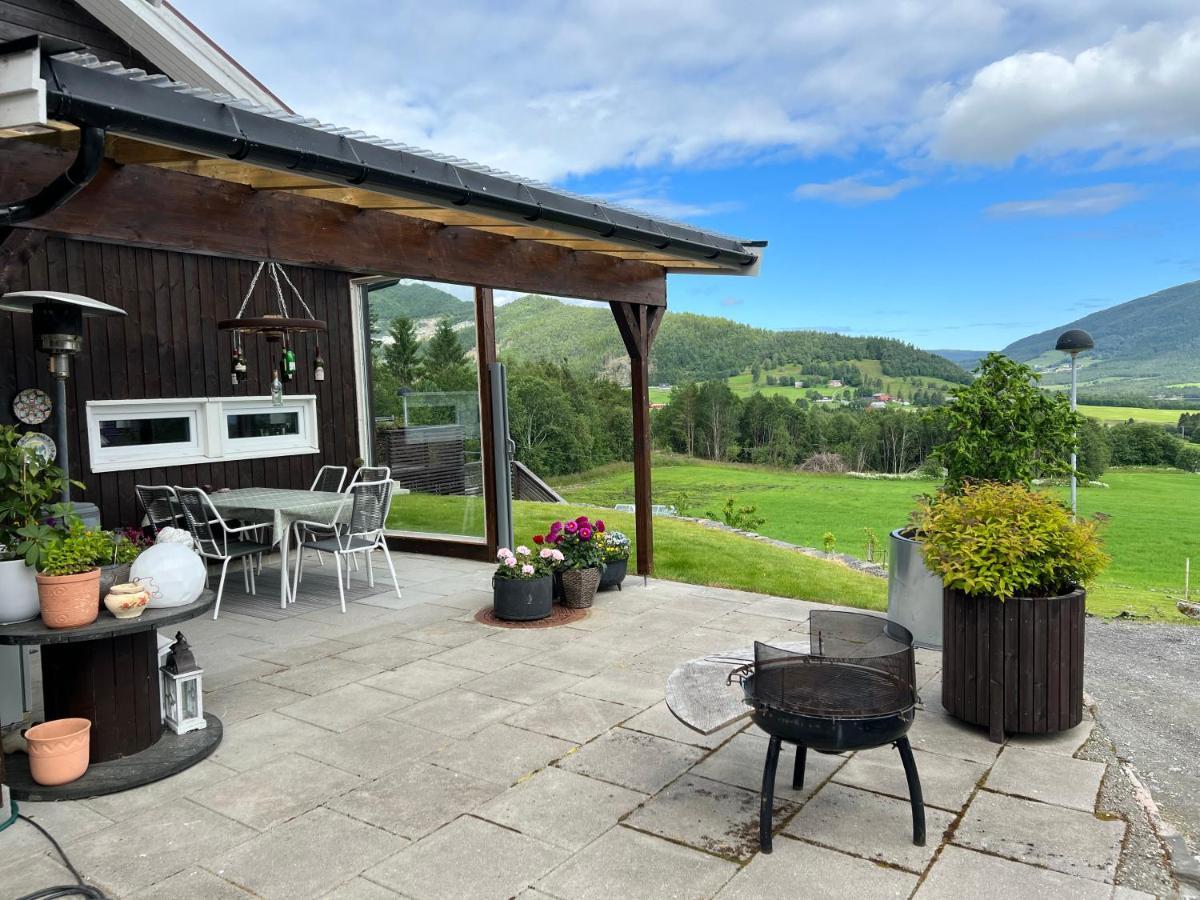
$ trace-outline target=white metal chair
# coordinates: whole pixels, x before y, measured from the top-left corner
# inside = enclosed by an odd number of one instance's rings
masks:
[[[166,527],[187,527],[174,490],[170,485],[135,485],[135,493],[145,512],[147,521],[153,533],[157,536],[160,530]]]
[[[330,522],[299,521],[294,523],[296,558],[292,592],[294,598],[302,575],[304,549],[312,549],[332,554],[335,560],[341,610],[345,612],[345,586],[342,574],[342,556],[346,557],[346,582],[350,576],[350,560],[357,558],[357,554],[365,554],[368,583],[374,587],[374,573],[370,555],[374,550],[382,549],[398,598],[401,592],[384,534],[394,484],[389,478],[380,481],[360,482],[351,487],[343,504],[332,521],[339,521],[347,503],[350,507],[348,523],[330,532]],[[312,535],[305,540],[304,535],[323,528],[325,536]]]
[[[214,621],[218,616],[228,564],[232,559],[241,559],[245,589],[252,594],[256,594],[255,567],[250,558],[271,551],[271,545],[257,540],[245,540],[241,536],[250,533],[256,533],[263,525],[255,523],[235,528],[229,526],[213,505],[207,494],[199,488],[176,487],[175,492],[200,555],[207,560],[218,560],[222,563],[213,615]],[[287,578],[286,572],[281,571],[281,578]]]
[[[316,491],[340,493],[348,471],[347,467],[341,466],[324,465],[319,470],[310,488],[311,491]]]
[[[383,466],[363,466],[356,469],[346,490],[348,492],[358,484],[368,482],[374,482],[390,480],[392,476],[390,468]]]

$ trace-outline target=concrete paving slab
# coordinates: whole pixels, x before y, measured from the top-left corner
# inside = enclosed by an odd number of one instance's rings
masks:
[[[448,746],[453,742],[452,738],[387,718],[379,718],[339,733],[324,732],[312,742],[303,748],[304,755],[351,773],[368,778],[376,778],[388,772],[426,757]]]
[[[209,759],[238,772],[250,770],[290,751],[301,752],[329,732],[314,725],[273,712],[268,712],[250,719],[236,723],[224,729],[221,743]]]
[[[626,667],[615,667],[604,670],[589,678],[579,681],[570,688],[570,692],[597,699],[620,703],[640,710],[647,708],[662,699],[664,686],[656,679],[647,678],[646,674]]]
[[[710,735],[704,735],[684,725],[671,713],[664,700],[645,710],[624,723],[627,728],[710,749],[717,748],[745,726],[745,722],[737,722]]]
[[[987,729],[963,723],[951,717],[925,710],[918,713],[908,735],[910,742],[914,748],[984,764],[991,764],[1000,752],[1001,745],[993,743],[988,739]]]
[[[626,825],[729,859],[747,861],[759,850],[759,793],[688,774],[678,779],[648,801],[625,820]],[[795,805],[776,798],[773,817],[776,830],[795,810]]]
[[[353,682],[360,681],[384,670],[384,666],[374,663],[368,664],[356,662],[337,656],[326,656],[265,677],[261,681],[304,695],[315,696]]]
[[[227,852],[214,854],[206,860],[205,867],[265,900],[314,900],[408,844],[405,839],[324,808],[317,808],[254,838]]]
[[[453,689],[403,709],[396,713],[394,718],[422,728],[457,738],[462,739],[527,708],[514,702],[463,689]]]
[[[406,838],[418,839],[457,817],[478,807],[504,790],[502,785],[419,761],[392,772],[328,802],[329,808]]]
[[[757,856],[716,895],[717,900],[761,900],[774,897],[792,897],[802,893],[804,897],[825,898],[853,897],[867,898],[908,898],[918,882],[915,875],[784,836],[775,840],[772,854]]]
[[[454,610],[439,606],[439,620],[411,630],[407,633],[407,637],[412,640],[433,644],[446,648],[452,648],[488,637],[490,631],[487,627],[477,623],[452,620],[448,617],[458,614]]]
[[[20,812],[51,833],[63,844],[110,827],[115,820],[82,803],[66,803],[19,801]],[[52,848],[43,835],[29,823],[18,820],[0,833],[0,860],[4,863],[14,860],[52,852]],[[19,896],[15,891],[11,896]]]
[[[557,626],[552,628],[491,628],[492,632],[487,639],[529,648],[543,652],[562,647],[566,644],[586,636],[587,632],[570,626]]]
[[[914,754],[925,804],[954,812],[962,811],[988,769],[985,765],[916,749]],[[833,777],[837,782],[907,800],[909,795],[906,779],[899,753],[889,746],[856,753]]]
[[[69,871],[59,862],[44,853],[36,856],[25,856],[15,861],[9,861],[9,857],[4,856],[4,863],[0,863],[0,896],[15,898],[24,896],[53,886],[74,884],[75,880]],[[45,843],[45,839],[39,834],[39,838]],[[4,833],[7,837],[10,828]]]
[[[488,640],[488,636],[485,632],[476,640],[445,650],[430,658],[434,661],[449,665],[454,665],[485,673],[495,672],[536,654],[535,650],[495,641]]]
[[[322,895],[321,900],[395,900],[402,895],[382,886],[369,881],[362,877],[355,877],[339,886],[329,893]]]
[[[315,697],[310,698],[279,708],[278,713],[333,731],[344,731],[412,704],[411,700],[396,694],[378,690],[358,684],[348,684]]]
[[[297,754],[287,754],[267,764],[190,792],[187,796],[196,803],[257,830],[262,831],[295,817],[356,786],[362,780],[357,776]]]
[[[981,790],[968,809],[954,836],[954,844],[1072,875],[1102,881],[1112,881],[1127,823],[1119,820],[1105,820],[1088,813],[998,794]]]
[[[714,895],[739,869],[735,863],[622,826],[616,826],[535,885],[538,889],[563,900],[686,900]]]
[[[1007,745],[1024,749],[1073,757],[1087,741],[1095,727],[1095,723],[1090,713],[1085,710],[1083,721],[1073,729],[1046,735],[1010,735]]]
[[[428,761],[440,766],[507,786],[548,765],[577,747],[574,743],[534,732],[499,723],[487,727],[468,738],[450,743],[443,749],[428,757]]]
[[[366,686],[399,694],[417,700],[424,700],[479,677],[479,673],[473,670],[434,662],[428,659],[419,659],[396,668],[364,679],[361,683]]]
[[[535,704],[555,694],[573,687],[582,679],[578,676],[539,667],[517,663],[478,677],[464,685],[467,689],[527,705]],[[528,654],[532,652],[524,649],[520,651]],[[511,645],[496,644],[503,648]]]
[[[64,844],[67,853],[76,867],[86,879],[103,887],[107,892],[119,897],[156,883],[206,857],[243,843],[255,835],[254,830],[184,799],[169,805],[157,806],[116,825]],[[142,847],[142,851],[130,852],[131,847]]]
[[[210,758],[172,777],[147,785],[118,793],[87,799],[82,804],[114,821],[121,821],[144,811],[163,804],[173,802],[191,792],[220,782],[236,775],[236,771],[215,762]],[[30,804],[21,803],[21,809],[24,813]],[[67,809],[69,804],[53,804]]]
[[[1077,759],[1066,756],[1007,746],[987,776],[986,787],[990,790],[1090,812],[1095,809],[1097,797],[1106,767],[1104,763]]]
[[[429,657],[439,652],[437,645],[393,636],[385,639],[343,651],[337,658],[347,661],[374,666],[377,670],[392,669],[421,658]]]
[[[606,781],[648,794],[656,793],[684,772],[704,756],[705,750],[659,737],[621,728],[614,728],[559,760],[557,766],[562,769]]]
[[[278,645],[272,644],[265,645],[260,649],[244,650],[242,655],[258,659],[284,667],[295,667],[348,650],[350,646],[342,642],[328,639],[314,639]]]
[[[954,818],[951,814],[931,807],[926,808],[927,843],[923,848],[912,844],[911,807],[907,801],[868,792],[834,783],[826,786],[809,801],[784,829],[786,833],[826,847],[919,873],[928,865]]]
[[[586,643],[581,639],[555,650],[531,656],[524,660],[529,664],[584,677],[590,677],[626,659],[628,654],[622,650],[611,646],[598,646]]]
[[[199,643],[196,647],[198,658],[205,669],[205,690],[216,691],[238,684],[247,682],[281,670],[281,666],[258,659],[237,655],[214,653]],[[211,670],[213,677],[208,677]]]
[[[131,895],[130,900],[161,900],[166,897],[172,900],[250,900],[253,895],[208,871],[199,867],[190,867]]]
[[[588,741],[631,716],[636,710],[626,706],[563,692],[511,716],[507,720],[511,725],[577,743]]]
[[[504,900],[517,894],[565,859],[567,852],[511,830],[471,817],[462,817],[367,871],[364,876],[374,882],[401,890],[414,900]]]
[[[513,829],[544,842],[571,851],[577,851],[605,832],[648,797],[644,794],[557,768],[550,767],[515,785],[477,809],[473,815]]]
[[[744,732],[734,736],[730,741],[704,760],[692,770],[692,774],[756,792],[761,791],[762,773],[769,741],[766,737],[754,733]],[[803,801],[817,791],[846,761],[844,757],[808,752],[804,786],[799,792],[791,788],[795,757],[795,747],[785,744],[780,754],[775,791],[776,797],[793,802]]]
[[[308,695],[259,680],[247,680],[212,691],[205,691],[204,702],[206,711],[218,716],[224,725],[229,725],[304,699]]]
[[[1057,900],[1108,900],[1112,888],[1101,883],[987,855],[951,845],[944,849],[915,895],[916,900],[960,900],[966,896],[980,900],[1008,900],[1015,897],[1039,897]]]

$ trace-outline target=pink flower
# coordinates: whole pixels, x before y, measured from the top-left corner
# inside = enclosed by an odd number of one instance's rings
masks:
[[[603,521],[598,519],[595,523],[595,531],[603,533],[606,529],[605,525]]]
[[[507,548],[500,548],[497,552],[497,559],[502,561],[508,557],[512,556],[512,552]]]
[[[581,525],[578,533],[581,540],[588,541],[592,538],[592,531],[590,527],[586,525]]]
[[[550,533],[557,533],[563,529],[563,523],[560,521],[555,521],[550,528]]]
[[[539,552],[539,557],[543,559],[547,559],[551,558],[554,551],[549,548],[544,548]]]
[[[586,515],[580,515],[575,521],[578,525],[582,526],[588,524],[589,520]]]
[[[571,521],[566,523],[564,530],[565,530],[567,534],[575,534],[579,529],[579,525],[576,521]]]
[[[529,564],[526,564],[521,567],[521,571],[523,575],[528,576],[533,575],[535,570],[533,566]]]
[[[556,562],[562,562],[565,558],[562,552],[556,549],[551,551],[552,555],[552,559]]]
[[[554,543],[557,544],[563,541],[564,537],[561,533],[554,535]]]
[[[516,554],[528,556],[530,553],[529,548],[523,545],[521,545],[516,548]]]

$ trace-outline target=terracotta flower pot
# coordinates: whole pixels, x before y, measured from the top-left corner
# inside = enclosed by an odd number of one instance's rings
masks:
[[[43,622],[50,628],[66,628],[82,626],[94,622],[98,616],[100,599],[99,590],[100,568],[81,574],[60,576],[36,575]]]
[[[86,772],[90,759],[90,721],[82,718],[66,718],[46,722],[32,727],[25,732],[28,749],[30,773],[34,781],[40,785],[51,786],[66,784],[79,778]]]

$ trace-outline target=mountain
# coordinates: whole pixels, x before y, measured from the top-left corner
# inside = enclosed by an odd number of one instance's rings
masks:
[[[985,350],[934,349],[928,352],[946,358],[968,372],[974,369],[987,353],[992,352]]]
[[[1095,349],[1078,356],[1081,392],[1095,396],[1176,395],[1200,382],[1200,280],[1176,286],[1105,309],[1012,343],[1002,351],[1013,359],[1033,365],[1044,373],[1043,384],[1069,384],[1069,357],[1053,349],[1059,334],[1070,328],[1084,328],[1095,340]]]
[[[474,305],[471,301],[461,300],[448,292],[426,283],[414,281],[402,281],[397,284],[371,290],[371,310],[376,322],[376,333],[383,334],[389,330],[391,321],[402,314],[413,320],[449,318],[454,322],[468,321],[473,318]]]
[[[812,331],[778,331],[756,328],[724,318],[669,311],[664,318],[652,353],[652,376],[657,383],[723,378],[741,373],[756,365],[765,371],[784,366],[824,367],[848,361],[878,360],[883,375],[931,377],[962,384],[969,380],[965,372],[950,361],[894,339],[850,337],[838,334]],[[586,371],[627,372],[625,350],[608,307],[570,305],[548,297],[524,296],[496,310],[497,343],[501,354],[516,358],[562,361]]]

